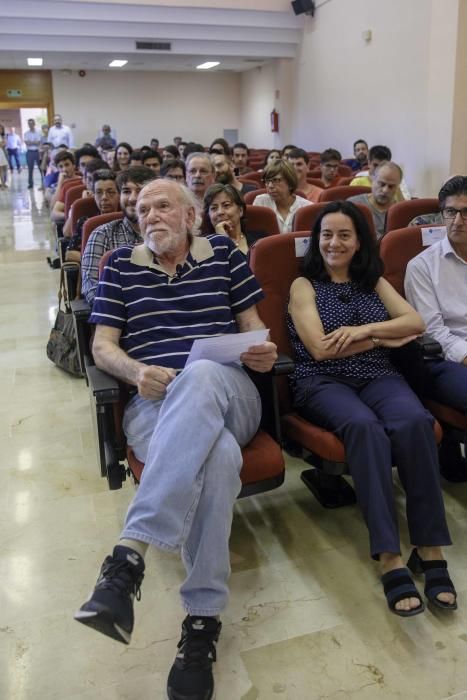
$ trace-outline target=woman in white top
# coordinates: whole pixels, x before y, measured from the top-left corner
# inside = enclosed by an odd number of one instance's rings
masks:
[[[258,195],[254,200],[253,205],[265,206],[271,208],[275,213],[277,218],[279,229],[281,233],[291,232],[295,213],[299,208],[310,205],[309,200],[294,194],[297,187],[297,177],[294,169],[288,162],[280,160],[266,167],[263,173],[263,181],[266,187],[267,193]]]

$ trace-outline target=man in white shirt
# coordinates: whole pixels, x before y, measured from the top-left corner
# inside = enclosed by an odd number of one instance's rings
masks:
[[[52,143],[55,148],[63,144],[69,149],[73,147],[73,141],[71,129],[62,123],[62,116],[59,114],[55,114],[53,120],[54,125],[49,129],[48,138],[48,142]]]
[[[434,360],[426,362],[426,391],[430,397],[455,408],[467,416],[467,176],[454,176],[444,184],[438,195],[439,203],[447,233],[446,237],[431,246],[409,262],[405,279],[405,288],[407,299],[422,316],[426,324],[428,334],[441,344],[445,360]],[[464,480],[467,480],[467,467],[464,462]]]
[[[32,119],[28,119],[28,124],[29,130],[25,132],[24,139],[27,149],[26,154],[26,158],[28,169],[28,189],[33,189],[33,176],[34,166],[36,163],[40,173],[40,163],[39,148],[41,144],[41,133],[37,128],[36,130],[35,120],[31,118]]]
[[[22,144],[21,139],[17,133],[15,127],[10,127],[9,132],[6,138],[6,145],[8,156],[10,171],[13,172],[14,166],[13,162],[14,160],[19,174],[21,171],[21,166],[19,158],[19,153]]]

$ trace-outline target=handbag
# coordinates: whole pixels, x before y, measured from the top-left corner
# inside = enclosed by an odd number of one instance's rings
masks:
[[[73,320],[73,315],[67,303],[63,304],[66,308],[62,309],[62,303],[64,287],[65,283],[64,278],[64,272],[62,267],[61,273],[59,293],[58,295],[59,305],[54,327],[52,328],[46,348],[47,356],[56,366],[69,373],[75,376],[81,377],[82,375],[80,364],[78,347]]]

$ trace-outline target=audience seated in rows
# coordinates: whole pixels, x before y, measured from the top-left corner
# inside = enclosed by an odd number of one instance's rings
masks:
[[[241,142],[237,142],[232,149],[232,158],[235,169],[236,175],[244,175],[251,170],[248,165],[249,150],[246,144]]]
[[[117,219],[95,229],[91,234],[82,255],[81,268],[82,292],[88,303],[92,305],[98,284],[99,274],[99,261],[107,251],[124,246],[133,247],[142,242],[136,212],[137,198],[144,185],[158,177],[154,171],[144,166],[136,166],[121,172],[116,176],[116,188],[117,200],[124,215],[123,219]],[[116,211],[116,207],[111,211]]]
[[[219,182],[223,184],[229,184],[243,194],[257,189],[257,186],[241,182],[236,178],[234,165],[230,156],[223,154],[211,154],[211,160],[214,167],[216,182]]]
[[[166,159],[161,166],[160,175],[163,178],[174,180],[180,182],[181,184],[185,184],[186,178],[186,167],[184,162],[180,159]]]
[[[341,177],[339,174],[339,167],[341,164],[342,157],[339,151],[332,148],[328,148],[320,154],[320,165],[321,179],[326,189],[338,186]]]
[[[189,156],[193,153],[199,153],[206,154],[203,144],[192,142],[188,142],[183,149],[183,155],[182,157],[186,164]]]
[[[241,194],[237,188],[230,183],[217,183],[208,188],[204,198],[203,215],[201,230],[202,235],[218,234],[227,235],[241,252],[246,256],[251,245],[267,234],[263,231],[253,231],[247,229],[245,214],[245,204]]]
[[[266,167],[263,173],[263,181],[268,193],[258,195],[254,200],[253,205],[265,206],[271,208],[275,213],[278,221],[278,225],[281,233],[292,231],[293,219],[298,208],[309,205],[311,201],[293,193],[297,190],[297,175],[291,164],[284,160],[280,160],[275,163]]]
[[[433,429],[434,420],[392,363],[389,350],[404,346],[425,330],[422,318],[382,276],[383,265],[364,216],[351,202],[330,203],[316,221],[303,264],[303,275],[293,282],[290,294],[288,325],[296,362],[293,378],[295,406],[304,418],[335,433],[344,443],[346,458],[359,503],[369,530],[371,556],[380,562],[384,590],[390,611],[402,616],[419,615],[424,609],[422,599],[402,561],[392,478],[394,460],[407,495],[407,517],[411,543],[414,547],[407,566],[414,572],[425,574],[425,593],[430,603],[441,609],[456,610],[456,592],[445,567],[441,547],[451,544],[440,485],[437,447]]]
[[[354,159],[345,159],[343,162],[351,168],[353,172],[357,173],[367,168],[368,164],[368,160],[369,154],[368,145],[366,141],[362,139],[359,139],[354,142],[353,147]],[[387,159],[390,160],[391,156]]]
[[[113,165],[113,169],[116,173],[126,169],[130,166],[130,161],[133,150],[132,146],[126,142],[122,142],[117,145],[115,153],[115,157]]]
[[[107,163],[99,158],[93,158],[88,161],[84,167],[84,171],[81,179],[85,188],[81,193],[81,199],[86,199],[90,197],[94,197],[94,182],[93,177],[96,170],[109,170]],[[70,238],[80,231],[72,231],[72,223],[73,219],[72,214],[72,208],[70,207],[67,218],[63,227],[62,235],[66,238]],[[78,221],[80,230],[82,227],[83,223]]]
[[[370,148],[368,162],[368,168],[356,174],[356,177],[351,181],[350,185],[355,186],[366,186],[371,187],[374,174],[379,165],[385,161],[391,161],[392,157],[391,151],[387,146],[381,145],[377,145]],[[409,189],[403,177],[395,197],[395,202],[407,200],[411,198]]]
[[[119,203],[118,191],[116,184],[116,174],[108,169],[94,171],[92,176],[93,184],[93,192],[94,198],[99,214],[106,214],[118,211]],[[73,235],[68,244],[65,256],[66,262],[81,262],[82,233],[83,227],[89,216],[82,216],[78,221]]]
[[[218,138],[214,140],[209,148],[209,154],[221,154],[231,156],[231,150],[229,145],[227,141],[223,138]]]
[[[261,171],[263,171],[267,166],[272,164],[282,159],[281,151],[277,149],[272,149],[266,154],[262,167]]]
[[[143,153],[142,158],[142,162],[141,164],[153,170],[156,174],[160,174],[160,171],[162,163],[162,158],[158,151],[156,151],[149,149]]]
[[[65,200],[61,185],[69,178],[63,177],[61,180],[59,176],[54,196],[51,201],[50,204],[52,210],[51,217],[56,223],[65,221]],[[91,161],[99,158],[99,152],[94,146],[84,146],[74,152],[74,160],[78,171],[84,182],[86,165]]]
[[[443,185],[438,196],[442,217],[448,234],[440,241],[432,245],[408,263],[405,279],[405,288],[407,299],[423,317],[429,335],[441,344],[444,357],[425,361],[426,379],[425,383],[427,395],[435,400],[453,407],[467,416],[467,298],[464,292],[467,275],[467,176],[454,176]],[[467,479],[467,469],[465,463],[459,478]]]
[[[302,149],[296,148],[289,151],[287,158],[288,161],[295,170],[297,177],[297,189],[305,194],[308,200],[313,203],[317,203],[323,189],[315,185],[308,183],[307,178],[309,159],[307,152]]]
[[[174,159],[179,159],[180,156],[178,148],[174,145],[170,144],[163,148],[162,155],[163,162],[164,161]]]
[[[385,161],[379,165],[374,173],[372,180],[372,192],[369,194],[360,194],[349,198],[348,201],[363,204],[370,209],[374,221],[375,229],[378,240],[380,240],[384,234],[386,229],[386,219],[388,209],[394,204],[396,200],[395,196],[402,179],[402,169],[396,164],[389,161]]]
[[[280,152],[280,157],[283,159],[287,159],[288,155],[290,151],[297,148],[298,147],[292,144],[288,144],[284,146]]]
[[[45,178],[44,183],[46,190],[45,196],[52,210],[51,217],[54,222],[58,223],[64,221],[64,213],[60,214],[54,215],[53,210],[55,203],[60,196],[63,183],[77,177],[78,174],[75,168],[75,164],[74,155],[69,151],[60,149],[54,158],[55,172]]]

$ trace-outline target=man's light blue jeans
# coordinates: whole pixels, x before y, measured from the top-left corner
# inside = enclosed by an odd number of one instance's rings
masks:
[[[257,388],[240,366],[224,366],[208,360],[199,360],[187,366],[169,385],[165,399],[161,401],[146,400],[138,396],[134,397],[127,406],[124,419],[124,428],[128,443],[133,449],[137,458],[145,463],[140,486],[129,509],[121,537],[148,543],[165,550],[181,551],[187,574],[180,592],[184,608],[191,615],[216,616],[226,607],[228,596],[228,579],[230,574],[229,541],[232,519],[233,505],[241,487],[239,474],[242,466],[241,448],[251,440],[258,428],[261,415],[261,403]]]

